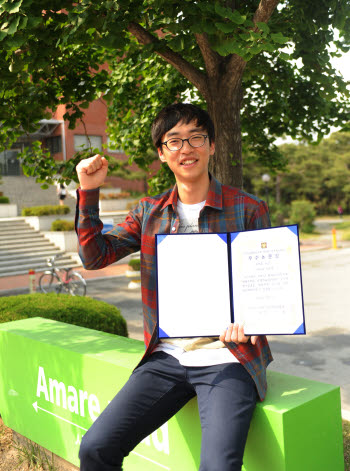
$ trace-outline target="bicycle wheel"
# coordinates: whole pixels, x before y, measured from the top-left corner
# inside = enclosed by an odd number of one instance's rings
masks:
[[[68,282],[66,287],[71,295],[76,296],[85,296],[86,292],[86,282],[82,276],[82,275],[76,272],[71,272],[69,278],[68,277]]]
[[[42,293],[60,293],[62,286],[59,278],[56,274],[49,272],[45,273],[40,277],[39,282],[39,287]]]

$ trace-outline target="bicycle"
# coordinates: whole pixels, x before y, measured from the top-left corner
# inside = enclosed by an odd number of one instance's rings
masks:
[[[65,292],[74,296],[85,296],[86,292],[86,281],[80,273],[72,271],[73,267],[57,269],[55,265],[55,260],[60,257],[60,255],[56,255],[47,259],[47,265],[51,268],[42,274],[39,280],[39,287],[42,293],[58,293]],[[61,278],[59,274],[60,270],[65,272],[65,276]]]

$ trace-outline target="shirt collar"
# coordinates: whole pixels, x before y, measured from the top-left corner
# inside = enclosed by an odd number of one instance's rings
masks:
[[[208,193],[206,200],[205,206],[209,206],[222,211],[223,206],[222,201],[222,186],[220,182],[213,176],[209,174],[210,179],[210,183]],[[178,195],[178,189],[176,183],[170,191],[169,197],[165,201],[162,207],[163,210],[167,206],[172,205],[174,209],[177,207]]]

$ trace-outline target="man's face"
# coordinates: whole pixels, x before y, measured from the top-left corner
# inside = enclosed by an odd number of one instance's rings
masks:
[[[164,144],[158,151],[159,157],[162,162],[166,162],[175,175],[177,181],[188,181],[194,182],[199,181],[204,175],[207,179],[208,169],[209,157],[214,154],[215,146],[213,142],[209,145],[209,138],[206,138],[203,146],[199,147],[192,147],[186,140],[183,144],[182,148],[171,152]],[[193,136],[204,135],[208,133],[202,128],[197,126],[196,120],[186,124],[180,121],[175,126],[162,136],[162,143],[176,138],[188,139]]]

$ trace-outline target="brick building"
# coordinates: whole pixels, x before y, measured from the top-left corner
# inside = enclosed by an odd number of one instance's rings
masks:
[[[38,129],[36,132],[29,135],[23,135],[12,148],[0,153],[0,174],[4,177],[22,176],[24,178],[17,155],[21,151],[34,140],[40,140],[43,144],[51,153],[56,160],[69,160],[77,151],[82,150],[82,146],[87,147],[91,146],[94,148],[104,149],[106,153],[120,160],[127,160],[127,157],[122,150],[113,150],[117,145],[111,146],[106,133],[107,115],[107,106],[103,99],[98,99],[90,104],[89,108],[85,111],[85,115],[82,122],[77,122],[76,128],[72,130],[68,128],[68,122],[62,120],[67,108],[61,104],[53,115],[51,119],[40,121]],[[144,192],[146,188],[146,181],[138,180],[127,180],[117,177],[112,176],[107,178],[108,186],[127,190]],[[133,165],[130,170],[138,170],[137,166]],[[157,165],[153,166],[156,170]]]

